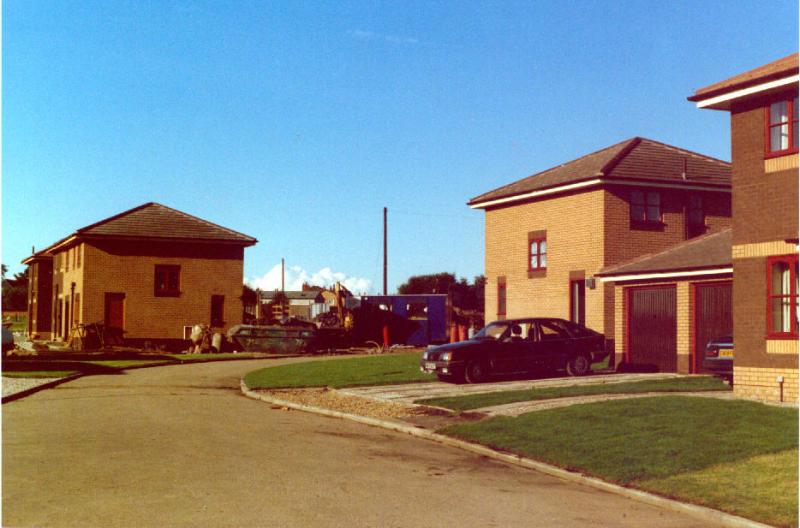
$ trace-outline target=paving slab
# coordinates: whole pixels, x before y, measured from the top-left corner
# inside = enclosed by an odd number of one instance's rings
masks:
[[[356,396],[403,403],[412,403],[417,400],[429,398],[448,397],[485,393],[555,387],[609,384],[685,377],[689,376],[673,373],[632,373],[628,374],[612,374],[594,375],[582,377],[568,377],[506,381],[498,382],[474,384],[457,384],[441,382],[433,382],[349,388],[338,390],[342,393]]]

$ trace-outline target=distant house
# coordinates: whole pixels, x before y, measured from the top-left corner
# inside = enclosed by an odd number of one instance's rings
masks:
[[[272,319],[278,319],[285,317],[292,317],[309,322],[321,313],[326,312],[328,307],[326,303],[325,298],[320,290],[312,289],[314,290],[296,291],[287,291],[283,292],[287,299],[287,304],[282,307],[278,304],[272,306]],[[273,291],[261,291],[260,294],[262,304],[269,304],[280,292],[277,290]]]
[[[730,163],[652,140],[635,137],[475,197],[469,203],[469,207],[485,210],[485,273],[486,277],[485,320],[539,316],[561,317],[585,324],[610,338],[614,336],[615,302],[613,285],[596,282],[594,277],[600,270],[646,254],[664,250],[682,241],[727,228],[731,225]]]
[[[29,333],[43,338],[65,340],[77,324],[100,322],[123,331],[126,342],[135,345],[148,340],[156,344],[182,346],[186,327],[204,322],[220,332],[241,321],[244,248],[255,244],[257,239],[156,203],[150,202],[80,229],[23,261],[29,268]]]
[[[698,90],[688,99],[703,108],[730,112],[734,212],[732,234],[734,353],[734,392],[743,396],[776,401],[781,400],[798,401],[798,236],[798,108],[798,83],[800,72],[797,53]]]

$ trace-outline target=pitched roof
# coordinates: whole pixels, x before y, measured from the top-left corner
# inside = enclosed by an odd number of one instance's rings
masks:
[[[799,53],[795,53],[767,64],[697,90],[693,96],[688,97],[688,101],[699,101],[744,88],[787,76],[798,72],[799,68]]]
[[[308,290],[304,291],[285,291],[283,292],[288,300],[314,300],[321,296],[321,291],[317,290]],[[261,291],[261,300],[270,300],[276,296],[280,291]]]
[[[509,184],[475,197],[467,203],[472,206],[494,200],[598,178],[615,179],[627,179],[633,181],[657,181],[684,184],[701,184],[729,188],[731,183],[731,163],[645,138],[635,137]],[[685,168],[687,178],[682,177]]]
[[[596,276],[609,276],[682,271],[732,267],[732,255],[731,228],[724,230],[704,235],[678,244],[658,253],[645,255],[624,263],[604,268]]]
[[[52,249],[72,237],[100,238],[173,239],[197,241],[235,243],[250,246],[258,241],[254,238],[185,213],[154,202],[149,202],[79,229],[68,237],[47,249]]]

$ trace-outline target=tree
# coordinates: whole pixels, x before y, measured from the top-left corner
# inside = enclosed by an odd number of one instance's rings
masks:
[[[407,282],[398,286],[398,293],[403,294],[446,294],[450,293],[451,287],[457,282],[454,273],[443,272],[435,274],[413,276],[409,278]]]
[[[452,306],[465,310],[483,311],[484,299],[485,278],[482,274],[476,277],[471,285],[465,277],[457,280],[454,273],[443,272],[435,274],[413,276],[398,287],[398,294],[450,294]]]
[[[6,279],[5,276],[8,270],[7,266],[2,264],[2,304],[3,310],[10,311],[25,311],[27,308],[28,284],[28,277],[26,271],[15,273],[13,279]]]

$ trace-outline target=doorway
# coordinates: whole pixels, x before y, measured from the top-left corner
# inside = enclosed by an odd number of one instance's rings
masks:
[[[578,280],[570,280],[570,321],[583,325],[585,325],[585,281],[582,279]]]

